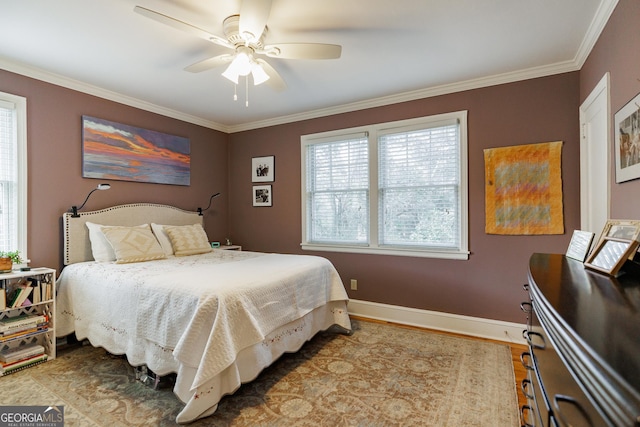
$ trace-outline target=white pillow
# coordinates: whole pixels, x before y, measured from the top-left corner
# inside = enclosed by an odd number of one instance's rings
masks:
[[[151,226],[153,232],[162,248],[167,256],[174,255],[174,250],[169,237],[164,229],[165,226],[163,225],[152,223]]]
[[[164,226],[164,229],[169,237],[175,254],[177,256],[195,255],[212,251],[212,249],[208,240],[206,233],[200,224],[192,224],[194,225],[182,226]]]
[[[116,256],[116,263],[120,264],[127,263],[141,262],[167,258],[165,253],[148,225],[145,227],[103,227],[103,232],[106,238],[113,248]]]
[[[89,232],[89,237],[90,239],[93,257],[95,261],[102,262],[115,261],[116,259],[115,252],[102,231],[102,225],[89,222],[85,222]]]
[[[100,262],[105,262],[116,261],[116,255],[112,246],[104,235],[103,228],[109,228],[114,226],[107,226],[90,222],[86,222],[86,225],[89,231],[89,236],[94,260]],[[143,224],[137,227],[148,227],[148,224]]]

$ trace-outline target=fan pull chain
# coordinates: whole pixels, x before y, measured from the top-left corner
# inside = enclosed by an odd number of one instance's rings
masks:
[[[248,76],[246,76],[245,79],[245,87],[246,99],[245,106],[248,107],[249,105],[248,87]]]
[[[234,101],[237,101],[238,97],[237,96],[237,84],[234,84],[234,98],[233,96]]]

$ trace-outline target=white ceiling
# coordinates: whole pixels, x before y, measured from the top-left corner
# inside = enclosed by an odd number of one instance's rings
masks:
[[[137,4],[223,36],[222,22],[227,16],[239,13],[241,0],[4,0],[0,1],[0,68],[5,69],[202,125],[229,132],[490,85],[580,69],[618,0],[273,0],[266,43],[309,42],[343,45],[340,60],[292,60],[264,58],[279,72],[289,87],[280,93],[265,85],[249,86],[249,107],[244,105],[245,84],[238,86],[239,101],[233,101],[234,85],[220,75],[224,68],[195,74],[184,71],[185,67],[208,57],[232,51],[132,12]]]

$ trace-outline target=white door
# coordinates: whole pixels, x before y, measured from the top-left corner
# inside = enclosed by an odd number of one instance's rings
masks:
[[[602,230],[606,221],[609,217],[610,161],[611,146],[610,141],[610,126],[609,73],[606,73],[591,93],[580,107],[580,140],[580,171],[581,229],[595,233],[597,238]]]

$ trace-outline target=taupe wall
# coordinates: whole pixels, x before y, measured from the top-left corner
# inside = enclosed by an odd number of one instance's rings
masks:
[[[228,183],[227,156],[228,135],[215,131],[120,104],[0,70],[0,91],[27,97],[28,133],[28,255],[34,265],[61,268],[61,215],[73,205],[81,204],[90,190],[101,182],[109,182],[113,187],[107,191],[95,192],[88,201],[85,210],[97,209],[116,204],[139,202],[165,203],[192,210],[199,206],[206,207],[211,194],[219,191],[223,193],[205,214],[205,226],[211,239],[223,239],[227,233],[227,190]],[[191,145],[191,186],[178,186],[90,179],[82,178],[81,115],[88,115],[189,138]]]
[[[525,322],[518,305],[524,298],[522,284],[526,282],[528,259],[532,252],[565,252],[573,230],[579,227],[579,167],[578,110],[579,76],[576,72],[426,99],[346,114],[233,134],[230,138],[230,229],[233,240],[251,250],[293,253],[300,253],[301,223],[300,136],[305,134],[460,110],[468,110],[470,214],[470,259],[466,261],[437,260],[421,258],[335,253],[324,252],[315,254],[327,257],[334,263],[346,284],[351,278],[358,279],[359,291],[348,291],[352,298],[383,303],[507,321]],[[484,231],[484,171],[483,148],[555,141],[564,141],[562,156],[562,171],[564,198],[565,234],[552,236],[505,236],[487,235]],[[251,157],[275,154],[275,181],[273,185],[273,207],[251,207]]]
[[[621,0],[582,71],[410,102],[330,117],[228,135],[87,95],[0,70],[0,90],[28,97],[29,191],[29,255],[35,265],[60,266],[60,215],[72,205],[81,203],[87,193],[100,181],[81,178],[81,115],[85,114],[188,137],[192,148],[192,186],[185,187],[112,181],[112,190],[94,194],[86,208],[95,209],[114,204],[144,201],[175,204],[188,210],[205,205],[213,192],[223,192],[205,217],[207,231],[212,239],[221,240],[229,234],[233,240],[251,250],[300,253],[300,135],[311,133],[465,109],[469,111],[470,256],[468,261],[433,260],[417,258],[331,253],[316,253],[331,259],[346,282],[351,278],[358,279],[360,290],[350,293],[351,298],[493,319],[518,322],[525,321],[518,307],[524,295],[520,287],[526,280],[527,261],[532,252],[565,252],[573,229],[579,228],[579,168],[578,107],[606,71],[611,71],[612,115],[640,91],[640,1]],[[482,153],[484,148],[563,140],[563,178],[565,234],[554,236],[497,236],[484,234],[484,182]],[[253,208],[251,202],[251,157],[276,155],[273,208]],[[612,186],[611,215],[615,218],[638,218],[640,180]]]
[[[640,92],[640,0],[620,0],[606,27],[584,65],[581,71],[580,102],[583,102],[606,72],[610,73],[611,114],[612,120],[611,138],[612,144],[610,217],[618,219],[640,219],[640,180],[627,181],[619,184],[615,184],[615,166],[613,157],[613,146],[615,127],[613,120],[615,113],[623,107]]]

